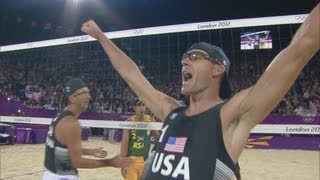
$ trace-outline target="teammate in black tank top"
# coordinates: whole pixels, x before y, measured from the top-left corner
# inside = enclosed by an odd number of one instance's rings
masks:
[[[262,75],[256,84],[236,94],[231,99],[231,90],[228,81],[230,62],[221,48],[202,42],[192,45],[181,58],[182,69],[182,82],[181,93],[189,97],[189,103],[187,107],[183,107],[177,100],[155,89],[143,75],[137,65],[109,39],[103,33],[93,20],[84,23],[81,30],[99,41],[107,54],[113,66],[148,108],[164,123],[160,137],[154,152],[153,158],[149,158],[148,163],[145,167],[145,174],[144,179],[148,180],[167,179],[189,179],[196,180],[239,179],[238,166],[237,162],[253,127],[262,121],[282,99],[304,66],[319,49],[320,31],[319,4],[309,15],[297,32],[289,46],[280,52]]]
[[[129,158],[116,156],[116,157],[109,159],[105,159],[106,155],[106,152],[100,148],[90,149],[81,148],[81,129],[80,124],[77,119],[81,113],[87,109],[91,97],[89,93],[89,90],[85,84],[81,79],[75,78],[67,81],[65,88],[65,95],[68,102],[66,108],[53,119],[49,128],[48,134],[46,142],[45,160],[44,164],[47,170],[45,172],[42,180],[78,179],[77,168],[94,168],[111,166],[114,167],[128,167],[133,161]],[[103,159],[98,160],[85,158],[81,155],[88,155]]]

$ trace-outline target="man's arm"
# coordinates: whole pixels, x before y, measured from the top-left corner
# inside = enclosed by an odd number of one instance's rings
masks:
[[[262,121],[283,98],[294,82],[306,64],[319,49],[319,36],[320,32],[319,29],[320,25],[319,14],[319,3],[309,15],[305,21],[298,30],[289,46],[283,50],[276,56],[256,84],[249,89],[246,95],[239,104],[239,109],[238,107],[240,122],[246,122],[253,127]]]
[[[129,140],[130,130],[128,129],[123,129],[121,144],[120,155],[122,157],[128,157],[128,152]],[[122,175],[125,180],[126,178],[127,172],[127,168],[125,167],[123,168],[121,168],[121,175]],[[130,118],[125,121],[129,122],[132,117],[132,115]]]
[[[158,141],[159,137],[159,131],[157,130],[151,130],[151,136],[153,136],[156,143]],[[151,119],[150,122],[158,122],[156,120],[156,116],[150,116]]]
[[[91,149],[86,148],[82,148],[82,154],[84,155],[93,156],[93,150]]]
[[[122,136],[121,144],[120,155],[122,157],[127,157],[128,155],[128,151],[129,135],[129,131],[131,130],[127,129],[123,129]],[[121,168],[121,173],[124,179],[125,177],[126,179],[127,169],[127,168]]]
[[[151,134],[154,138],[156,143],[158,141],[159,137],[159,131],[155,130],[152,130],[151,133]]]
[[[247,38],[252,41],[256,39],[252,38],[248,35],[246,35]]]
[[[82,154],[85,155],[93,156],[99,158],[105,158],[107,155],[107,153],[104,149],[103,151],[103,147],[99,147],[99,148],[90,149],[84,148],[82,148]]]
[[[59,134],[60,132],[63,138],[59,141],[67,146],[69,151],[71,161],[76,168],[95,168],[112,166],[115,167],[125,167],[131,164],[131,159],[125,158],[119,159],[119,157],[117,157],[109,159],[102,159],[100,160],[83,158],[82,156],[81,137],[81,128],[79,123],[74,121],[73,118],[67,117],[65,117],[59,124]]]
[[[265,37],[262,38],[262,40],[266,40],[269,36],[269,31],[265,31]]]
[[[122,136],[121,145],[120,156],[125,157],[127,157],[128,153],[128,149],[129,137],[129,129],[123,129]]]
[[[136,94],[151,111],[158,117],[163,121],[170,112],[177,107],[180,106],[178,102],[174,98],[170,97],[159,91],[154,88],[150,83],[144,76],[134,61],[130,58],[122,51],[109,39],[105,36],[97,25],[94,21],[88,21],[82,25],[81,30],[99,41],[110,60],[113,66],[122,77]]]

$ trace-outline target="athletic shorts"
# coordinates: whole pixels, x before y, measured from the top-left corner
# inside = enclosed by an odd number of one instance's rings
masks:
[[[74,175],[59,175],[51,172],[47,170],[44,173],[43,178],[42,176],[42,180],[77,180],[79,179],[78,176]]]

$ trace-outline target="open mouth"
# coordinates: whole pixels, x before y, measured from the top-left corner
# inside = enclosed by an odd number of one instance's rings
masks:
[[[185,83],[191,80],[192,78],[192,74],[188,72],[183,72],[183,83]]]

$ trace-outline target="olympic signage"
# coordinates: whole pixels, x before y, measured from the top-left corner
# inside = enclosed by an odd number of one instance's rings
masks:
[[[83,35],[85,36],[81,36],[68,38],[66,40],[67,43],[72,43],[87,42],[85,41],[89,40],[90,36],[88,35]]]
[[[251,133],[258,134],[269,134],[267,133],[274,134],[305,134],[320,135],[320,125],[312,124],[313,125],[305,124],[258,124],[251,132]]]
[[[201,30],[208,29],[214,29],[225,28],[229,28],[231,25],[231,21],[220,21],[218,22],[213,22],[205,23],[201,23],[197,25],[197,29]]]

